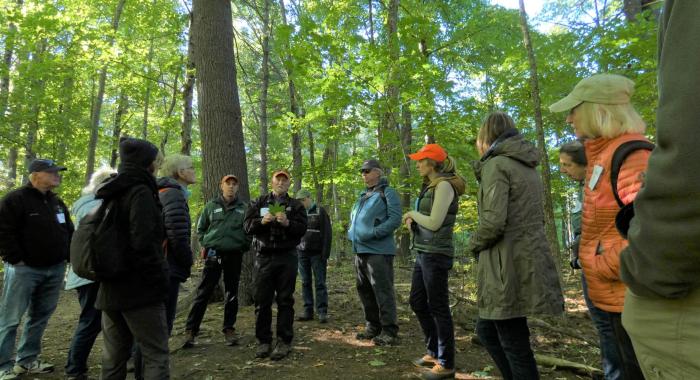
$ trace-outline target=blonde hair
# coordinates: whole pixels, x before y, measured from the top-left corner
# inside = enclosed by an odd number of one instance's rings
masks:
[[[81,192],[82,195],[94,194],[97,190],[97,187],[114,174],[118,173],[115,169],[108,166],[102,166],[93,173],[87,186],[84,187]]]
[[[159,175],[163,177],[171,177],[178,180],[179,176],[178,173],[180,169],[184,169],[192,165],[192,159],[190,156],[179,154],[173,154],[167,156],[162,159],[162,164],[159,165]]]
[[[618,105],[613,105],[584,102],[577,107],[572,111],[578,114],[576,129],[586,137],[591,138],[603,137],[604,138],[614,138],[621,135],[631,133],[644,133],[646,127],[645,123],[630,103]]]

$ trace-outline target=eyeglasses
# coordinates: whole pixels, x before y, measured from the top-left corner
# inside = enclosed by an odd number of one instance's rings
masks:
[[[371,169],[361,169],[360,172],[362,174],[368,174],[373,170]]]

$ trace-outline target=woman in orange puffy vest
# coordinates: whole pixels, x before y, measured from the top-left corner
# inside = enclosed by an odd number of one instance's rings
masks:
[[[647,141],[644,136],[645,124],[629,102],[634,90],[634,82],[622,76],[610,74],[598,74],[585,79],[578,83],[570,94],[550,107],[551,112],[569,111],[566,121],[573,126],[577,137],[585,139],[585,152],[588,160],[584,185],[585,192],[582,219],[582,230],[579,251],[579,258],[588,288],[590,298],[596,307],[605,312],[610,319],[621,359],[624,379],[644,379],[629,337],[622,325],[621,318],[626,288],[619,275],[620,253],[629,243],[618,232],[615,226],[615,218],[620,208],[613,191],[610,173],[613,155],[617,148],[628,141],[639,140]],[[617,184],[617,194],[624,204],[632,203],[643,183],[643,174],[646,170],[649,151],[641,149],[629,154],[620,168]]]

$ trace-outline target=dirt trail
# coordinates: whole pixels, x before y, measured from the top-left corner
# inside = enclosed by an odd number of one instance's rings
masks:
[[[369,343],[356,340],[354,336],[363,326],[362,312],[354,287],[354,277],[349,264],[328,267],[329,299],[329,324],[321,324],[316,321],[295,322],[295,338],[290,356],[278,362],[255,359],[254,318],[254,307],[241,307],[236,328],[241,335],[240,344],[234,347],[225,346],[220,328],[224,308],[218,303],[209,305],[195,348],[180,349],[184,336],[184,313],[175,321],[175,330],[170,342],[172,378],[197,380],[238,379],[406,379],[419,378],[420,372],[411,364],[412,360],[424,353],[423,338],[418,324],[407,303],[410,271],[397,269],[398,309],[401,345],[393,347],[376,347]],[[56,373],[24,377],[34,379],[62,379],[66,356],[79,310],[77,298],[73,292],[64,292],[57,311],[50,321],[44,340],[43,359],[56,364]],[[484,349],[472,343],[473,322],[456,321],[455,331],[456,337],[458,379],[497,378],[498,373]],[[535,331],[532,341],[538,353],[553,354],[567,359],[596,365],[597,355],[594,348],[550,332],[539,334]],[[581,309],[580,295],[573,291],[567,299],[570,311],[568,326],[576,326],[581,334],[594,337],[594,333]],[[102,341],[99,337],[89,361],[91,378],[98,378]],[[541,367],[542,379],[569,379],[584,378],[573,374]],[[295,296],[297,313],[300,308],[299,284]],[[189,281],[183,291],[184,295],[195,286]]]

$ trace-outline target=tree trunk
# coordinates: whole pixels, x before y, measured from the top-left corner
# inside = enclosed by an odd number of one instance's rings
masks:
[[[41,109],[45,92],[45,80],[40,76],[31,80],[30,84],[29,99],[29,106],[31,110],[30,119],[27,124],[27,129],[25,143],[25,168],[28,168],[31,161],[37,157],[34,147],[39,129],[39,124]],[[47,49],[47,40],[43,39],[37,42],[36,52],[33,54],[31,62],[32,66],[42,66],[45,53]]]
[[[193,97],[193,93],[195,82],[194,47],[192,32],[192,22],[193,16],[191,12],[189,15],[190,21],[190,29],[188,37],[187,63],[186,68],[186,78],[183,90],[183,118],[181,132],[181,153],[187,155],[191,155],[192,140],[191,133],[192,135],[193,114],[192,109]]]
[[[560,254],[555,222],[551,192],[551,176],[544,134],[544,129],[542,117],[541,106],[536,60],[530,37],[526,14],[523,0],[519,0],[520,10],[520,21],[524,44],[528,56],[530,76],[531,96],[533,103],[537,136],[538,143],[542,160],[542,168],[541,172],[544,188],[543,198],[544,202],[545,225],[551,254],[555,256],[555,261],[559,267],[559,256]]]
[[[113,127],[112,139],[111,146],[111,151],[110,166],[115,169],[118,156],[118,150],[119,140],[121,136],[122,126],[122,118],[126,113],[128,109],[128,97],[123,89],[119,97],[117,111],[115,115]]]
[[[247,202],[250,198],[241,112],[236,75],[235,56],[233,49],[233,27],[230,1],[193,0],[193,11],[192,34],[194,46],[194,63],[197,70],[197,89],[199,112],[199,123],[202,143],[203,193],[205,200],[210,200],[219,194],[218,184],[223,175],[233,173],[239,178],[239,197]],[[243,263],[239,293],[242,304],[247,305],[251,303],[253,294],[252,283],[253,255],[245,254]]]
[[[402,209],[406,210],[410,209],[411,188],[410,185],[410,162],[407,156],[409,154],[412,141],[412,116],[408,103],[402,107],[402,118],[403,122],[401,126],[401,145],[403,156],[399,170],[399,176],[401,180],[401,185],[400,192]],[[399,244],[400,258],[405,259],[410,256],[410,232],[402,226],[400,229]]]
[[[14,54],[15,41],[15,37],[17,30],[17,26],[11,22],[8,25],[8,30],[5,42],[5,50],[3,54],[3,64],[6,70],[0,77],[0,125],[5,125],[6,121],[5,115],[9,104],[10,84],[10,74],[12,66],[12,58]],[[17,175],[17,169],[18,149],[17,144],[18,128],[12,127],[9,135],[11,140],[7,160],[7,164],[9,171],[8,175],[13,188]],[[17,0],[15,11],[20,12],[23,4],[23,0]]]
[[[260,194],[265,194],[268,190],[268,157],[267,153],[268,137],[268,120],[267,113],[268,93],[270,73],[269,62],[270,51],[269,40],[271,27],[269,14],[270,12],[270,0],[264,0],[263,20],[262,59],[262,85],[260,99],[260,115],[259,119],[260,125],[260,166],[259,170],[260,190]]]
[[[315,149],[313,132],[311,126],[307,126],[308,135],[309,151],[309,162],[312,178],[312,184],[315,191],[316,197],[316,202],[320,204],[322,197],[322,189],[319,184],[318,177],[318,171],[316,166],[315,157]]]
[[[73,98],[75,87],[74,72],[72,75],[64,79],[62,90],[62,102],[59,107],[60,121],[59,132],[66,138],[70,140],[74,138],[71,127],[73,124]],[[57,148],[56,160],[61,163],[65,163],[66,156],[68,152],[68,145],[63,141],[57,141]]]
[[[104,65],[101,70],[99,79],[98,90],[91,114],[90,135],[88,150],[88,155],[86,165],[85,184],[87,184],[94,170],[98,137],[101,111],[105,89],[107,72],[108,66]],[[109,37],[109,45],[111,48],[114,44],[116,32],[118,28],[119,22],[126,0],[119,0],[115,10],[112,22],[112,27],[114,35]]]
[[[386,158],[384,163],[387,169],[387,175],[390,174],[390,169],[398,163],[398,153],[401,149],[396,149],[399,141],[398,128],[399,86],[398,76],[399,46],[397,30],[398,26],[398,18],[399,0],[389,0],[387,19],[386,23],[387,37],[387,48],[389,59],[389,65],[387,72],[382,117],[378,127],[378,151]]]
[[[146,92],[144,100],[143,116],[142,127],[142,139],[148,139],[148,131],[149,111],[151,92],[151,79],[145,79],[146,87]],[[154,51],[154,40],[152,39],[150,40],[149,51],[147,56],[146,69],[146,77],[150,78],[151,70],[150,68],[153,59]]]
[[[301,188],[302,176],[302,163],[301,140],[301,136],[296,126],[292,126],[292,153],[293,159],[292,168],[293,186],[292,188],[293,192],[297,192]],[[290,46],[289,40],[285,42],[287,52],[286,57],[287,62],[286,62],[285,66],[288,79],[288,83],[290,106],[290,110],[294,117],[298,119],[300,116],[300,109],[298,102],[296,89],[293,78],[292,57],[289,52]],[[285,7],[284,0],[280,0],[280,4],[282,20],[284,26],[287,25],[286,11]]]

